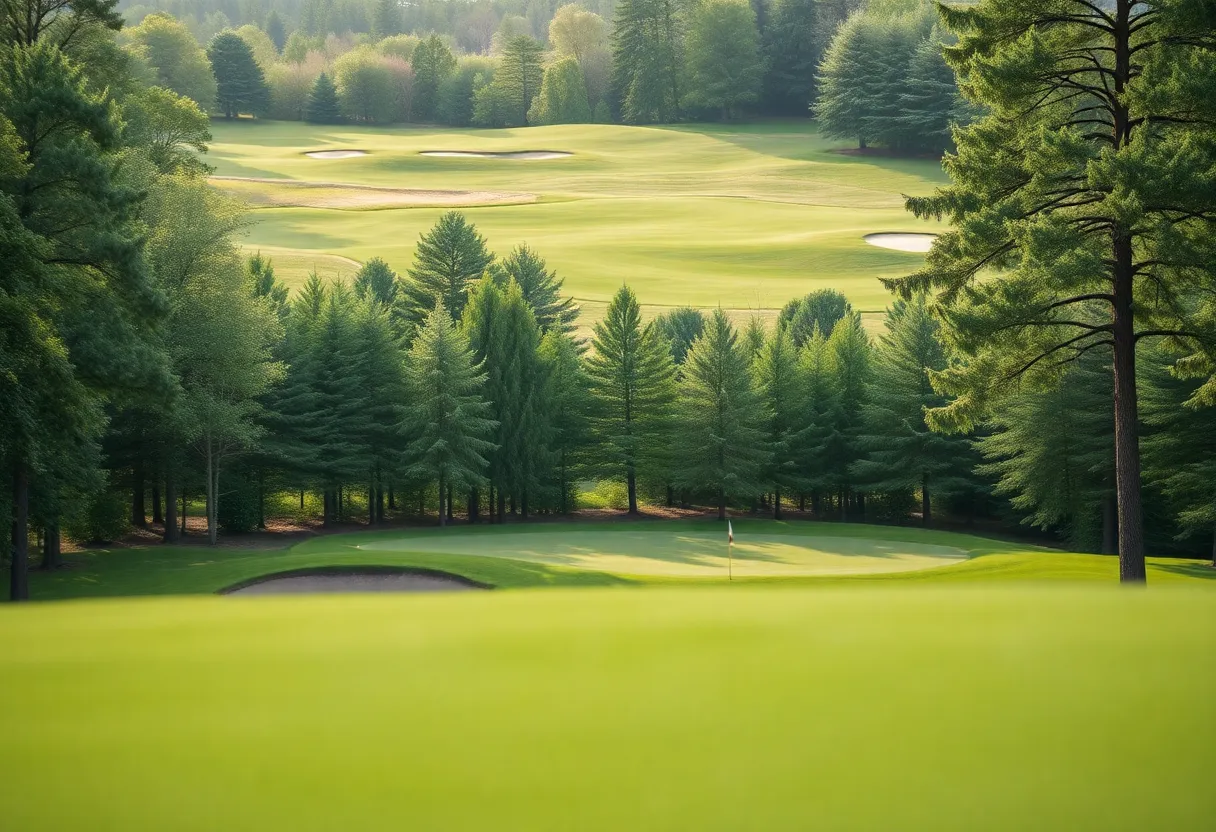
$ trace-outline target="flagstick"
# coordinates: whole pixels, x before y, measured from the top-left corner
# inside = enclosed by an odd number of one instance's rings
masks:
[[[728,541],[728,581],[733,583],[733,541]]]

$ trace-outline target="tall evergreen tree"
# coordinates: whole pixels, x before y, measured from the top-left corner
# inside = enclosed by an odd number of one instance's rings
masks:
[[[773,519],[780,520],[782,516],[782,498],[796,493],[803,485],[800,463],[807,432],[806,417],[806,386],[799,362],[799,356],[787,327],[778,326],[767,339],[752,365],[755,387],[763,412],[763,424],[768,451],[762,473],[763,483],[773,491]]]
[[[1216,145],[1209,141],[1213,124],[1211,76],[1193,67],[1210,64],[1216,45],[1216,7],[1192,2],[1175,3],[985,0],[973,6],[940,8],[946,24],[961,40],[945,52],[966,96],[989,114],[955,134],[959,151],[946,162],[952,184],[931,197],[909,200],[909,208],[920,217],[948,218],[953,229],[938,238],[921,272],[888,284],[903,294],[935,289],[946,309],[947,332],[964,361],[936,377],[940,389],[954,397],[951,407],[930,413],[931,426],[970,428],[992,401],[1017,384],[1050,379],[1059,363],[1096,349],[1113,348],[1120,580],[1145,581],[1136,369],[1137,343],[1149,337],[1172,337],[1195,349],[1196,302],[1216,276],[1216,190],[1194,186],[1216,163]]]
[[[269,101],[269,92],[261,67],[257,64],[251,48],[235,32],[225,31],[215,36],[208,45],[207,52],[216,82],[216,107],[228,118],[233,118],[242,113],[256,115],[263,113]]]
[[[408,323],[419,324],[438,301],[454,316],[459,317],[463,312],[470,283],[480,278],[495,259],[487,249],[484,239],[461,212],[451,211],[442,215],[434,227],[420,238],[415,254],[414,264],[409,270],[409,279],[402,287],[399,300],[402,318]]]
[[[754,391],[749,373],[749,360],[724,312],[719,309],[712,314],[703,333],[692,345],[685,364],[678,405],[678,428],[675,434],[674,479],[677,485],[692,490],[705,490],[717,504],[719,519],[725,519],[728,501],[756,495],[762,488],[762,469],[768,453],[763,427],[764,407]]]
[[[509,116],[506,126],[525,126],[528,122],[528,112],[541,88],[544,71],[542,64],[544,49],[542,45],[530,36],[521,34],[506,40],[492,83]]]
[[[690,105],[714,113],[723,120],[734,118],[759,101],[763,80],[764,68],[754,10],[744,0],[703,0],[691,14],[686,47],[687,74],[689,79],[688,101]]]
[[[554,270],[548,269],[546,262],[536,251],[525,244],[520,244],[501,263],[497,274],[513,280],[519,285],[525,300],[532,309],[543,333],[555,328],[568,333],[573,332],[579,311],[572,298],[560,296],[563,283]]]
[[[783,307],[778,319],[779,325],[790,326],[790,333],[796,348],[802,349],[817,328],[826,337],[830,337],[835,325],[852,311],[852,306],[841,292],[834,289],[822,289],[810,293],[803,298],[791,300]]]
[[[613,74],[612,85],[622,119],[629,123],[661,123],[675,121],[680,116],[683,97],[684,37],[687,13],[683,3],[678,0],[623,0],[617,4],[613,37]]]
[[[588,98],[582,69],[574,57],[565,57],[554,62],[545,68],[539,93],[535,99],[528,114],[528,123],[533,124],[558,124],[591,123],[592,113]]]
[[[355,276],[353,286],[356,296],[362,299],[370,300],[387,307],[392,307],[396,300],[399,291],[400,279],[394,270],[381,258],[374,257],[361,266]]]
[[[897,299],[887,314],[886,331],[874,356],[874,376],[869,400],[864,412],[864,433],[859,441],[866,457],[853,464],[853,474],[873,492],[906,492],[920,490],[922,522],[929,526],[932,514],[932,493],[962,486],[970,460],[967,437],[945,435],[931,431],[925,422],[925,410],[945,406],[946,400],[931,387],[930,374],[944,370],[948,363],[938,324],[923,293],[907,301]]]
[[[373,13],[372,28],[372,33],[375,38],[380,39],[403,33],[404,29],[401,7],[398,0],[376,0]]]
[[[264,30],[279,53],[282,53],[287,41],[287,34],[286,27],[281,16],[276,9],[272,9],[267,16],[265,21]]]
[[[872,370],[871,343],[861,324],[860,315],[853,311],[839,322],[827,340],[827,347],[835,407],[834,417],[824,450],[828,476],[837,496],[841,519],[848,521],[851,507],[862,508],[854,491],[856,481],[851,468],[863,453],[861,438],[864,426],[864,416],[871,390]]]
[[[702,334],[705,324],[705,316],[700,310],[689,307],[680,307],[661,314],[655,318],[654,324],[658,332],[669,344],[674,363],[678,366],[683,364],[688,350],[696,339]]]
[[[439,496],[439,523],[446,526],[446,500],[449,489],[475,488],[483,483],[487,463],[485,455],[494,449],[489,437],[496,424],[486,416],[489,406],[482,396],[485,376],[479,373],[467,340],[453,321],[449,312],[440,301],[428,314],[411,348],[406,367],[409,401],[401,431],[410,438],[406,449],[414,476],[436,483]]]
[[[818,4],[815,0],[780,0],[776,6],[762,41],[767,68],[764,80],[764,99],[767,109],[776,114],[806,116],[814,97],[817,71],[822,49],[817,36],[816,15]]]
[[[629,513],[638,514],[637,485],[639,474],[645,474],[663,448],[667,433],[667,411],[673,399],[672,381],[674,370],[670,353],[652,324],[643,328],[637,299],[630,288],[624,285],[614,296],[603,320],[594,325],[593,354],[587,361],[587,371],[596,401],[593,423],[605,474],[626,480]]]
[[[544,397],[552,432],[551,447],[554,457],[549,475],[550,490],[556,491],[555,507],[560,514],[567,514],[573,507],[574,475],[581,467],[590,438],[589,422],[592,405],[588,379],[584,369],[579,346],[570,334],[559,330],[549,330],[540,343],[539,355],[546,368],[547,385]]]
[[[314,84],[307,101],[304,119],[307,123],[322,124],[339,124],[345,121],[341,108],[336,88],[332,80],[326,72],[321,72]]]
[[[457,62],[450,49],[437,35],[432,35],[419,43],[411,57],[411,65],[414,72],[412,120],[424,122],[433,120],[436,116],[439,99],[440,85],[457,70]]]

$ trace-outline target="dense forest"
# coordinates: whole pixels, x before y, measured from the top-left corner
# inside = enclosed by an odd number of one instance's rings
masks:
[[[407,274],[370,259],[350,284],[313,279],[290,297],[267,257],[242,255],[234,236],[247,223],[243,207],[206,185],[207,107],[238,114],[264,88],[262,67],[242,33],[220,32],[169,71],[151,57],[180,40],[180,23],[152,14],[130,30],[107,0],[62,5],[26,0],[25,13],[5,17],[0,63],[0,462],[0,497],[12,510],[12,596],[24,598],[32,540],[48,569],[57,566],[62,538],[107,541],[151,520],[177,540],[193,497],[203,497],[208,536],[257,528],[286,503],[329,524],[407,516],[491,522],[570,511],[590,498],[635,512],[643,504],[700,506],[853,521],[997,523],[1036,525],[1080,549],[1120,553],[1126,580],[1142,579],[1144,550],[1198,552],[1216,545],[1216,395],[1214,388],[1216,229],[1216,13],[1183,0],[1139,19],[1135,42],[1142,64],[1093,65],[1077,58],[1077,42],[1127,52],[1132,4],[1118,0],[1116,20],[1100,9],[1036,42],[1033,34],[1054,12],[1010,6],[1003,19],[942,11],[958,42],[941,50],[978,116],[954,134],[959,150],[945,160],[953,184],[908,205],[917,214],[951,220],[920,272],[888,283],[897,296],[876,339],[841,295],[826,289],[790,302],[770,326],[682,308],[645,322],[632,290],[622,288],[588,340],[575,336],[576,309],[542,254],[522,245],[500,260],[466,217],[453,211],[422,237]],[[446,71],[426,75],[400,57],[400,69],[436,107],[463,65],[442,37],[410,45]],[[679,117],[684,88],[622,80],[619,60],[608,84],[652,117]],[[854,38],[871,39],[864,14],[843,20],[821,61],[828,69]],[[349,108],[341,56],[313,104]],[[1127,100],[1094,83],[1094,74],[1154,92]],[[628,0],[617,6],[614,51],[628,54]],[[495,71],[536,80],[504,47]],[[939,30],[917,17],[910,55]],[[851,133],[878,142],[883,130],[871,119]],[[711,0],[695,14],[717,15]]]
[[[179,2],[125,8],[129,28],[121,36],[146,77],[226,117],[241,114],[320,123],[437,123],[454,126],[500,127],[560,123],[665,123],[691,119],[732,119],[752,115],[817,116],[826,134],[905,152],[939,152],[950,146],[950,125],[970,118],[940,47],[947,41],[931,6],[921,0],[787,0],[769,7],[768,0],[709,0],[675,3],[629,0],[605,7],[593,4],[423,2],[309,0],[302,4]]]

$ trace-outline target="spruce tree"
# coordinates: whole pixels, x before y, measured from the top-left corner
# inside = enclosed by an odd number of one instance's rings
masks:
[[[397,426],[401,419],[401,409],[407,397],[404,387],[402,357],[389,320],[389,310],[385,305],[369,296],[362,299],[355,311],[354,334],[354,362],[350,370],[360,386],[363,410],[352,429],[368,466],[364,472],[368,489],[369,525],[383,520],[383,495],[393,472],[399,468],[399,455],[397,447]]]
[[[540,342],[539,356],[544,365],[547,384],[543,397],[552,431],[551,446],[553,457],[548,479],[550,490],[556,492],[555,509],[565,515],[574,507],[574,475],[581,468],[590,439],[589,423],[592,404],[588,381],[583,364],[579,345],[569,333],[551,329]]]
[[[856,478],[852,474],[852,466],[863,455],[861,437],[864,425],[864,415],[871,390],[872,376],[871,343],[861,324],[860,315],[854,311],[840,321],[827,341],[828,356],[835,401],[835,412],[824,450],[828,478],[836,492],[842,521],[849,520],[851,508],[863,509],[854,490]]]
[[[528,113],[541,88],[544,71],[542,63],[544,48],[538,41],[527,35],[517,35],[506,42],[492,82],[505,105],[508,116],[507,126],[525,126],[528,122]]]
[[[668,348],[652,324],[643,328],[637,299],[630,288],[624,285],[614,296],[603,319],[594,326],[593,354],[587,361],[587,372],[596,401],[593,425],[605,475],[624,478],[627,488],[629,513],[638,514],[637,485],[639,476],[648,473],[663,450],[667,438],[669,409],[673,396],[672,383],[674,368]]]
[[[684,36],[687,15],[685,5],[677,0],[622,0],[617,6],[612,38],[613,54],[612,88],[624,122],[637,124],[670,122],[679,119],[684,93],[682,77],[684,73]]]
[[[829,463],[829,454],[835,438],[839,407],[839,393],[833,382],[831,354],[824,334],[816,328],[799,353],[799,368],[805,384],[805,408],[803,413],[804,435],[799,454],[803,482],[802,486],[811,498],[813,511],[818,519],[822,511],[820,500],[824,492],[829,492],[834,485]]]
[[[688,354],[679,393],[673,476],[676,486],[709,494],[717,506],[719,519],[725,519],[728,501],[755,496],[762,488],[762,471],[769,452],[763,430],[764,407],[754,391],[749,373],[749,360],[727,316],[719,309],[712,314],[703,333],[693,344]]]
[[[355,275],[353,286],[356,296],[361,299],[373,301],[387,307],[392,307],[397,297],[400,283],[398,275],[382,258],[374,257],[366,262]]]
[[[658,333],[668,342],[674,363],[678,366],[683,364],[688,350],[693,342],[702,334],[705,324],[705,316],[700,310],[689,307],[680,307],[661,314],[655,318],[654,323]]]
[[[480,278],[495,258],[487,249],[483,238],[461,212],[451,211],[442,215],[434,227],[420,238],[415,254],[414,264],[409,270],[409,280],[403,285],[398,301],[402,318],[409,324],[419,324],[439,301],[457,319],[463,312],[470,283]]]
[[[791,336],[797,349],[802,349],[816,328],[829,338],[837,322],[853,310],[851,305],[842,293],[834,289],[822,289],[810,293],[803,298],[790,301],[783,308],[779,316],[779,324],[789,326]]]
[[[251,48],[235,32],[225,31],[216,35],[207,46],[207,53],[217,85],[216,106],[228,119],[243,114],[259,115],[265,110],[269,100],[269,92],[261,67],[257,64]]]
[[[433,34],[418,44],[411,58],[411,66],[414,72],[414,81],[411,119],[415,121],[424,122],[434,120],[437,113],[440,85],[457,70],[457,62],[451,51],[437,35]]]
[[[320,124],[340,124],[346,120],[342,114],[336,88],[328,73],[322,72],[317,78],[309,95],[306,107],[304,120],[309,123]]]
[[[722,120],[730,120],[759,101],[763,81],[764,65],[761,53],[755,13],[749,5],[739,0],[703,0],[691,14],[686,47],[686,63],[689,80],[688,101],[689,105],[713,113]]]
[[[372,25],[372,34],[377,39],[382,39],[400,34],[404,31],[401,8],[398,0],[377,0],[374,7]]]
[[[574,57],[564,57],[545,68],[539,93],[533,103],[528,115],[528,123],[533,124],[560,124],[591,123],[592,113],[588,100],[583,71]]]
[[[1196,314],[1216,275],[1216,200],[1211,189],[1191,186],[1216,163],[1209,116],[1213,90],[1210,75],[1193,69],[1211,62],[1216,13],[1211,4],[1111,1],[1100,4],[985,0],[965,7],[938,6],[945,23],[960,39],[945,52],[966,97],[988,114],[955,134],[958,150],[945,165],[953,183],[931,197],[908,200],[916,215],[948,220],[952,229],[937,239],[922,271],[887,284],[904,295],[934,289],[945,309],[948,338],[959,347],[961,362],[936,378],[939,388],[954,398],[950,407],[929,414],[934,427],[966,429],[981,419],[988,406],[1018,385],[1047,384],[1062,361],[1109,347],[1113,352],[1120,578],[1130,583],[1146,580],[1136,372],[1136,346],[1147,337],[1171,337],[1191,351],[1198,346]]]
[[[496,273],[508,280],[512,279],[519,285],[525,300],[533,310],[538,324],[544,333],[556,328],[567,333],[573,332],[579,311],[572,298],[561,296],[563,282],[553,270],[548,269],[546,262],[536,251],[525,244],[520,244],[501,263]]]
[[[474,488],[485,483],[486,456],[494,447],[489,438],[496,425],[487,415],[489,406],[482,395],[486,377],[478,371],[467,340],[453,321],[449,312],[440,301],[427,315],[411,348],[406,366],[406,382],[409,396],[401,431],[410,438],[406,448],[411,473],[417,478],[435,483],[439,491],[439,526],[447,525],[446,499],[449,490]]]
[[[768,68],[764,81],[764,97],[767,108],[775,114],[806,116],[814,97],[816,75],[822,47],[817,37],[816,15],[818,4],[817,0],[779,0],[762,42]]]
[[[803,484],[800,462],[808,429],[806,422],[806,386],[796,349],[787,327],[778,326],[767,339],[752,365],[755,389],[763,411],[763,425],[768,451],[762,473],[763,483],[773,491],[773,518],[780,521],[782,514],[782,498],[796,493]]]
[[[908,301],[896,300],[886,316],[886,331],[874,356],[874,373],[869,402],[864,411],[864,433],[859,440],[866,457],[853,464],[853,472],[859,481],[875,492],[921,492],[922,523],[931,524],[932,494],[962,486],[970,458],[967,438],[932,432],[925,422],[925,409],[945,406],[946,400],[931,387],[930,374],[944,370],[948,363],[938,324],[923,293]]]
[[[286,44],[287,38],[286,28],[282,18],[276,9],[272,9],[267,16],[265,23],[264,30],[274,45],[277,51],[281,54]]]

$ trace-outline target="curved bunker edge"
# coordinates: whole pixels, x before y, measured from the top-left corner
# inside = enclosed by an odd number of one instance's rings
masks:
[[[369,152],[361,149],[348,148],[346,149],[326,149],[302,152],[307,157],[317,159],[338,159],[359,157],[369,155]]]
[[[473,158],[519,160],[546,160],[564,158],[574,156],[572,152],[554,150],[485,151],[444,150],[427,150],[418,152],[420,156],[454,158]]]
[[[426,593],[438,591],[493,590],[494,586],[459,575],[439,570],[417,567],[371,566],[350,566],[345,565],[301,568],[271,573],[244,580],[217,590],[215,595],[326,594],[349,593]],[[307,579],[320,579],[311,589],[300,584],[282,591],[257,591],[253,587],[299,581]],[[360,579],[384,580],[407,579],[392,586],[376,587]],[[419,579],[412,587],[409,578]]]

